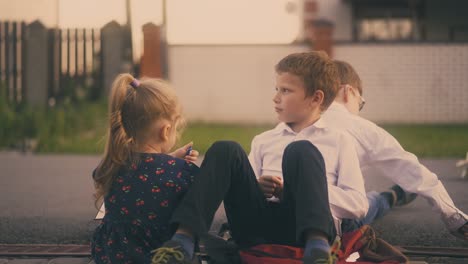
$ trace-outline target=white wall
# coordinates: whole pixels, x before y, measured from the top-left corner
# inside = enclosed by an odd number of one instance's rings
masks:
[[[447,45],[439,44],[341,44],[334,47],[336,58],[350,62],[356,69],[362,78],[364,87],[364,97],[368,100],[362,115],[376,122],[409,123],[468,123],[468,44]],[[309,50],[307,46],[289,45],[241,45],[235,46],[201,45],[199,46],[171,46],[169,50],[170,79],[175,86],[190,120],[251,123],[270,123],[276,121],[272,100],[274,85],[274,66],[281,58],[290,53]]]
[[[25,21],[26,23],[30,23],[36,20],[40,20],[43,24],[49,27],[52,27],[57,25],[59,19],[58,16],[59,7],[56,0],[17,0],[13,1],[5,0],[0,0],[0,21]]]
[[[242,45],[234,46],[212,45],[196,45],[194,46],[170,46],[169,51],[169,63],[170,79],[176,88],[185,110],[187,117],[191,120],[226,122],[256,123],[275,122],[275,117],[272,100],[274,93],[274,65],[283,57],[290,53],[308,50],[305,46],[279,45]]]

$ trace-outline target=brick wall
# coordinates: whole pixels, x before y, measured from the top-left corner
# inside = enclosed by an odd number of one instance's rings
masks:
[[[468,123],[468,44],[342,44],[334,46],[335,57],[349,62],[353,65],[360,75],[363,82],[364,96],[367,102],[363,116],[378,122],[419,123]]]

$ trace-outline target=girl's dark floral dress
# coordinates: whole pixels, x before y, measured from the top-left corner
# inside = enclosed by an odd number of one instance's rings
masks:
[[[137,164],[132,164],[131,168],[121,170],[117,176],[109,192],[104,198],[106,213],[101,223],[96,229],[91,242],[92,255],[96,263],[147,263],[150,259],[150,251],[161,246],[163,242],[170,239],[175,231],[169,224],[170,218],[174,210],[194,179],[199,170],[195,164],[164,154],[146,154],[141,154],[141,161]]]

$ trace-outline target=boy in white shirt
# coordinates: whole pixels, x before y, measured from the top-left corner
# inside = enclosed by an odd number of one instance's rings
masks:
[[[223,141],[214,143],[207,152],[196,179],[173,214],[172,222],[177,226],[178,241],[171,241],[160,249],[158,258],[171,260],[167,263],[186,263],[176,261],[174,250],[185,252],[193,250],[193,238],[207,232],[219,205],[223,200],[233,239],[242,247],[263,243],[285,244],[305,247],[303,263],[333,263],[329,243],[333,241],[336,235],[335,222],[342,218],[361,218],[366,214],[368,207],[363,181],[352,139],[346,134],[330,130],[320,118],[320,114],[333,100],[339,86],[335,68],[331,59],[324,52],[308,52],[288,55],[276,65],[276,93],[273,99],[280,123],[276,128],[254,138],[252,145],[251,162],[238,143]]]
[[[362,174],[357,163],[355,150],[351,145],[353,141],[345,134],[330,130],[325,122],[320,118],[321,114],[333,100],[335,94],[336,84],[327,80],[332,70],[325,53],[313,52],[309,53],[290,54],[276,65],[276,93],[273,99],[278,118],[282,122],[273,129],[256,136],[253,140],[249,160],[256,175],[261,189],[272,205],[276,202],[281,203],[281,199],[283,184],[282,178],[284,173],[285,164],[297,161],[291,161],[283,156],[283,151],[286,155],[289,146],[301,144],[307,149],[309,144],[315,149],[310,153],[303,152],[300,160],[306,164],[317,159],[322,159],[326,176],[329,201],[331,213],[339,233],[341,233],[339,224],[343,218],[362,218],[368,207],[363,194]],[[297,202],[304,203],[304,207],[313,203],[305,199]],[[303,188],[308,188],[309,184],[314,186],[313,182],[304,182]],[[324,190],[319,188],[314,192],[318,193]],[[299,171],[293,175],[301,175]]]
[[[340,80],[341,86],[334,101],[323,116],[329,125],[335,129],[347,132],[354,139],[361,169],[374,168],[398,185],[392,187],[393,199],[388,199],[388,193],[379,194],[374,192],[368,193],[370,208],[367,216],[357,221],[353,220],[354,228],[358,227],[363,224],[368,224],[385,214],[394,205],[405,204],[413,199],[407,192],[420,195],[426,199],[441,216],[441,218],[450,232],[457,237],[468,240],[468,216],[456,207],[443,185],[435,174],[419,163],[417,157],[411,153],[405,151],[394,137],[372,122],[358,116],[365,102],[362,97],[362,87],[360,78],[351,65],[345,62],[335,60],[334,63],[337,69]]]

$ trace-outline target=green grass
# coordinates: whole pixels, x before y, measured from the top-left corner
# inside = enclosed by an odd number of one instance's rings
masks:
[[[395,137],[406,150],[415,154],[419,157],[451,157],[464,158],[468,149],[468,124],[445,124],[443,125],[383,125],[382,127]]]
[[[36,153],[63,153],[96,154],[102,153],[105,143],[104,139],[107,122],[107,108],[104,102],[91,103],[87,102],[71,105],[62,105],[51,109],[31,108],[23,106],[13,106],[4,101],[0,95],[0,149],[18,147],[24,138],[34,138],[37,142]],[[406,150],[415,154],[419,157],[441,157],[463,158],[468,150],[468,124],[438,125],[418,125],[396,124],[381,126],[395,136]],[[193,141],[195,148],[203,154],[214,141],[221,140],[231,140],[239,142],[248,153],[252,138],[263,131],[273,128],[274,124],[251,125],[199,123],[189,123],[179,143],[180,145]]]
[[[450,158],[460,158],[465,157],[468,147],[468,124],[456,124],[442,125],[434,124],[430,125],[422,124],[387,124],[381,126],[395,137],[406,150],[415,154],[419,157]],[[233,140],[239,142],[248,153],[250,150],[250,144],[253,137],[258,134],[275,126],[273,125],[252,126],[234,125],[208,124],[196,123],[194,124],[189,124],[182,138],[181,143],[186,143],[193,139],[195,147],[203,153],[207,150],[211,143],[217,140]]]
[[[463,158],[468,150],[468,124],[464,125],[406,125],[396,124],[394,125],[384,125],[382,127],[395,137],[406,150],[415,154],[419,157],[448,158]],[[232,140],[240,143],[248,153],[250,150],[250,144],[253,137],[258,134],[275,126],[273,125],[239,125],[200,123],[189,123],[178,145],[181,145],[193,141],[195,148],[203,154],[209,147],[214,142],[218,140]],[[53,152],[64,153],[80,153],[85,154],[90,153],[94,154],[101,153],[105,143],[104,138],[106,121],[103,117],[100,122],[95,122],[95,128],[84,131],[78,131],[58,137],[40,137],[41,142],[38,147],[38,152],[45,153]]]
[[[42,116],[42,121],[39,127],[37,138],[38,140],[37,152],[44,153],[76,153],[78,154],[101,153],[105,145],[105,137],[107,121],[107,106],[103,103],[88,103],[71,108],[66,107],[57,109],[54,111],[49,111],[46,115]]]
[[[32,139],[38,143],[34,151],[41,153],[77,153],[84,154],[101,152],[105,143],[102,139],[105,133],[106,119],[106,105],[103,103],[85,103],[76,105],[63,105],[48,109],[44,108],[33,108],[25,106],[13,106],[6,104],[0,104],[0,148],[18,148],[24,141],[24,139]]]
[[[250,150],[250,145],[254,136],[262,132],[270,129],[274,127],[274,125],[241,125],[198,123],[189,123],[180,141],[182,145],[191,141],[194,141],[194,148],[204,154],[212,143],[219,140],[232,140],[240,143],[247,152],[247,154]]]

